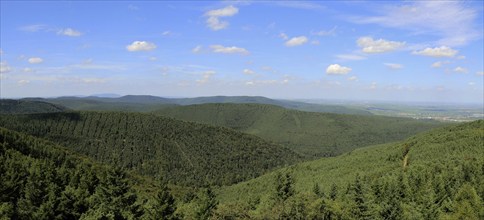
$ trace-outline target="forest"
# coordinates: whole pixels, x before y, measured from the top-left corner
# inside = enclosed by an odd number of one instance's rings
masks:
[[[165,107],[149,113],[110,111],[75,111],[63,106],[42,109],[42,100],[28,103],[4,102],[2,109],[14,109],[0,113],[0,219],[484,219],[484,120],[455,124],[390,117],[303,112],[265,104],[223,103]],[[331,154],[306,154],[296,146],[306,143],[304,137],[319,137],[320,144],[312,147],[324,149],[328,141],[335,146]],[[334,145],[334,141],[341,139],[345,141]]]

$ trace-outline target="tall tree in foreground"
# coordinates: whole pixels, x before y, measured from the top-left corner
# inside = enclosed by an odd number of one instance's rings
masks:
[[[159,186],[159,190],[154,200],[154,204],[152,207],[151,214],[152,219],[160,219],[167,220],[178,219],[174,214],[176,209],[175,200],[171,194],[169,189],[167,185],[163,180],[161,177],[158,184]]]

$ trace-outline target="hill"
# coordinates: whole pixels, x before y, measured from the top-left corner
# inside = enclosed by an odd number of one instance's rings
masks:
[[[223,128],[138,113],[106,112],[67,112],[63,113],[32,114],[28,115],[0,115],[0,123],[3,127],[50,140],[104,163],[114,164],[141,174],[152,176],[164,176],[166,180],[182,185],[194,186],[230,184],[253,178],[275,168],[299,161],[300,157],[291,151],[285,148],[252,135],[240,133],[228,128]]]
[[[436,129],[410,138],[405,141],[357,149],[349,153],[333,158],[326,158],[302,163],[278,170],[249,181],[222,188],[219,192],[218,198],[221,203],[218,208],[219,216],[245,216],[273,219],[284,216],[290,219],[297,217],[304,219],[449,219],[482,219],[484,215],[483,205],[484,197],[484,120]]]
[[[349,114],[372,115],[369,111],[354,108],[332,105],[313,104],[295,101],[270,99],[265,97],[251,96],[216,96],[208,97],[186,98],[167,98],[145,95],[128,95],[116,98],[96,97],[92,96],[86,97],[64,97],[44,99],[34,98],[28,98],[25,100],[32,100],[43,101],[65,106],[75,110],[119,111],[127,111],[148,112],[168,106],[181,105],[206,104],[207,103],[246,103],[269,104],[279,106],[290,109],[295,109],[304,111],[337,113],[344,114]]]
[[[428,120],[418,120],[403,118],[376,116],[351,115],[307,112],[286,109],[279,106],[255,104],[227,104],[207,104],[171,107],[155,111],[154,114],[185,120],[232,128],[250,134],[256,135],[268,140],[278,143],[299,153],[309,157],[335,156],[356,148],[400,140],[423,131],[443,125],[439,122]]]
[[[47,102],[39,101],[19,100],[5,99],[0,99],[0,114],[18,114],[39,113],[60,112],[68,110],[66,109],[68,108],[58,105]]]

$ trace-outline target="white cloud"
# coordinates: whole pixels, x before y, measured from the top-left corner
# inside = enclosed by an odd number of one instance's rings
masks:
[[[462,60],[466,58],[466,56],[462,55],[459,56],[455,58],[461,60]]]
[[[321,36],[334,36],[336,35],[336,31],[337,27],[336,26],[331,29],[327,31],[325,30],[323,30],[315,32],[311,32],[312,35]]]
[[[369,89],[373,90],[377,88],[377,83],[376,82],[372,82],[369,88]]]
[[[249,75],[256,73],[252,70],[248,69],[244,69],[243,72],[244,74]]]
[[[145,41],[135,41],[131,44],[126,46],[126,49],[131,52],[140,51],[150,51],[155,49],[158,47],[153,43]]]
[[[458,51],[446,46],[442,46],[440,47],[430,48],[426,48],[422,50],[418,51],[414,51],[413,54],[426,56],[437,57],[454,57],[458,52]]]
[[[19,28],[18,29],[22,31],[29,32],[35,32],[47,29],[47,25],[39,24],[35,24],[37,25],[33,25],[23,26]]]
[[[202,51],[202,46],[200,45],[198,45],[192,49],[192,53],[198,54],[199,53]]]
[[[459,66],[453,69],[453,71],[457,73],[466,73],[469,71],[467,69]]]
[[[310,42],[312,43],[310,44],[315,45],[320,45],[320,41],[318,40],[314,40]]]
[[[172,35],[172,32],[170,31],[164,31],[162,34],[162,36],[167,36]]]
[[[7,73],[11,71],[11,68],[6,61],[2,61],[1,63],[0,61],[0,73]]]
[[[210,71],[206,71],[202,73],[202,79],[197,80],[196,79],[197,83],[201,84],[205,84],[205,83],[209,82],[210,78],[217,72],[213,71],[209,70]]]
[[[157,59],[158,58],[153,56],[148,58],[150,59],[148,60],[152,61],[156,61]]]
[[[28,62],[31,64],[39,64],[43,62],[43,59],[39,57],[32,57],[28,59]]]
[[[477,73],[476,71],[476,75],[484,76],[484,71],[478,71]]]
[[[474,86],[475,84],[475,82],[469,82],[468,85],[470,86]]]
[[[336,75],[344,75],[350,73],[352,69],[348,67],[341,66],[338,64],[332,64],[327,67],[326,72],[329,75],[333,74]]]
[[[355,76],[352,76],[347,79],[350,81],[356,81],[359,79]]]
[[[298,37],[294,37],[287,41],[285,43],[286,46],[290,47],[302,45],[308,42],[308,38],[304,36],[300,36]]]
[[[75,30],[71,28],[65,28],[67,29],[62,29],[57,32],[57,34],[62,35],[68,36],[71,37],[78,37],[82,35],[83,34],[79,31]]]
[[[28,80],[23,79],[18,81],[17,80],[17,84],[21,85],[20,86],[30,83],[30,81]]]
[[[33,72],[33,69],[27,67],[23,69],[23,72],[29,73],[27,72]]]
[[[287,35],[284,33],[280,33],[279,36],[281,38],[284,40],[287,40],[289,38],[288,35]]]
[[[394,69],[399,69],[403,68],[403,65],[395,63],[385,63],[383,64],[389,68]]]
[[[450,62],[446,61],[439,61],[435,62],[430,66],[434,68],[439,68],[443,66],[444,64],[448,64]]]
[[[376,9],[382,14],[378,16],[362,17],[353,17],[351,20],[356,23],[372,23],[387,27],[410,31],[415,34],[437,36],[441,38],[436,42],[439,45],[457,46],[464,45],[473,40],[479,39],[481,36],[479,24],[475,22],[479,15],[479,9],[473,7],[465,1],[410,1],[395,5],[381,5]]]
[[[362,60],[367,59],[367,57],[359,55],[353,54],[340,54],[335,56],[338,57],[336,58],[343,60]]]
[[[205,17],[206,15],[208,17],[206,21],[208,27],[215,31],[219,30],[224,29],[228,27],[229,23],[225,21],[222,21],[218,18],[223,17],[230,17],[238,13],[239,9],[233,6],[228,6],[226,7],[221,9],[211,10],[205,13]]]
[[[398,49],[402,47],[406,44],[405,42],[389,41],[382,39],[375,40],[371,37],[360,37],[357,41],[358,46],[361,47],[363,52],[366,53],[381,53],[393,51]]]
[[[210,47],[212,51],[212,52],[217,53],[233,54],[237,54],[248,55],[249,53],[249,51],[244,48],[241,48],[233,46],[229,47],[225,47],[221,45],[211,45]]]

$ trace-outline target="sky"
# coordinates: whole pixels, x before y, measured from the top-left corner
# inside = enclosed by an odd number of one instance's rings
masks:
[[[484,95],[484,29],[484,1],[278,1],[76,1],[8,1],[0,0],[0,47],[1,67],[0,98],[45,97],[110,93],[122,95],[151,95],[167,97],[188,97],[222,95],[266,96],[272,98],[441,102],[484,103]]]

